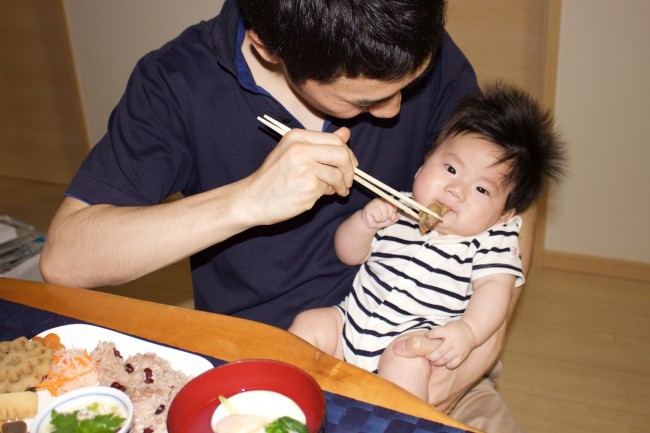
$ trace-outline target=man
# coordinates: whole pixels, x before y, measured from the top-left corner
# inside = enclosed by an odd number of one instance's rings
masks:
[[[42,275],[50,282],[85,287],[122,284],[190,256],[197,308],[288,327],[295,315],[304,309],[335,304],[349,291],[356,270],[337,261],[331,242],[338,223],[367,202],[372,196],[352,183],[355,164],[399,190],[409,190],[413,176],[447,116],[464,95],[477,91],[476,77],[469,63],[444,31],[445,1],[366,0],[353,2],[315,0],[227,1],[218,17],[187,29],[182,35],[142,59],[135,68],[124,95],[111,116],[106,136],[96,145],[73,180],[50,227],[41,262]],[[447,410],[494,363],[501,347],[505,328],[460,369],[444,372],[432,384],[433,403]],[[295,129],[281,139],[255,120],[264,113]],[[162,201],[178,191],[185,197],[172,203]]]

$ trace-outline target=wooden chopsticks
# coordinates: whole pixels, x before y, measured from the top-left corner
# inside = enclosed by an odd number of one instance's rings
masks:
[[[421,211],[433,216],[442,221],[442,217],[416,201],[402,194],[384,183],[355,167],[354,170],[354,180],[379,196],[383,198],[417,220],[421,217],[417,213]],[[262,117],[256,117],[259,121],[277,133],[282,136],[292,129],[267,115]]]

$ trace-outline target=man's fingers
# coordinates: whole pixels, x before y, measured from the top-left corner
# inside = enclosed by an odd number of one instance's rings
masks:
[[[393,346],[393,350],[397,355],[410,358],[417,357],[426,357],[440,345],[441,341],[436,339],[432,340],[424,336],[412,336],[403,339],[397,342]]]
[[[349,140],[351,133],[349,129],[345,127],[343,127],[334,132],[334,134],[338,135],[343,141],[345,144]]]
[[[457,357],[446,363],[446,368],[450,369],[454,369],[458,367],[461,363],[462,362],[462,358]]]
[[[356,158],[346,143],[350,136],[350,131],[346,128],[341,128],[333,133],[323,133],[298,129],[291,130],[285,137],[295,153],[302,158],[309,158],[318,165],[313,167],[314,173],[320,180],[332,186],[336,193],[340,195],[347,195],[347,190],[352,184],[354,167],[357,163]],[[335,171],[329,170],[334,167]]]

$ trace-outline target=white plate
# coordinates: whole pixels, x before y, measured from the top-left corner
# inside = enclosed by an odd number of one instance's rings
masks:
[[[73,324],[57,327],[41,332],[38,336],[43,337],[51,333],[57,334],[60,338],[62,344],[67,348],[86,349],[88,353],[95,349],[100,341],[113,342],[124,358],[140,353],[152,352],[170,362],[172,368],[182,372],[191,377],[195,377],[212,368],[213,364],[201,356],[136,338],[119,332],[96,326],[83,324]],[[39,401],[39,411],[43,409],[53,398],[48,391],[38,391]]]

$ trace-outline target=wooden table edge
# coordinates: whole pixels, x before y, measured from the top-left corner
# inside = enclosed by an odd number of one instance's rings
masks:
[[[239,318],[167,305],[84,289],[0,277],[0,298],[59,314],[97,325],[227,361],[246,359],[273,359],[290,363],[302,368],[314,377],[324,390],[450,426],[474,432],[481,432],[457,421],[401,388],[371,373],[326,354],[287,331],[261,323]],[[284,346],[283,352],[277,352],[280,343]],[[250,341],[259,341],[258,345],[251,345]]]

